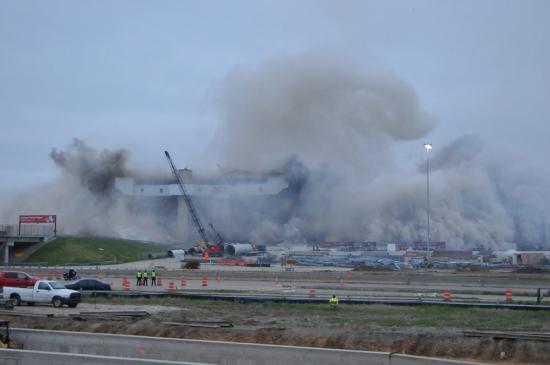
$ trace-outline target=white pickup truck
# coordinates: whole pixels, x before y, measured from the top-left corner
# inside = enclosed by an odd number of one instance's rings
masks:
[[[80,292],[68,289],[63,285],[55,281],[43,280],[38,280],[32,288],[3,287],[3,298],[8,299],[13,299],[15,305],[19,305],[23,302],[25,302],[29,305],[33,305],[35,303],[51,303],[56,307],[61,307],[65,304],[72,308],[76,307],[81,300],[81,296]]]

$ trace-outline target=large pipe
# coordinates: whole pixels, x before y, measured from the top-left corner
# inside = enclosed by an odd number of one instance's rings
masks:
[[[232,243],[228,243],[225,248],[226,252],[231,255],[240,255],[252,252],[253,248],[251,244]]]
[[[167,251],[166,256],[172,258],[183,260],[185,256],[185,250],[181,249],[175,249]]]

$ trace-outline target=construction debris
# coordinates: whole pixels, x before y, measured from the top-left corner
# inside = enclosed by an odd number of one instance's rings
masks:
[[[184,322],[161,322],[165,325],[176,326],[188,327],[207,328],[226,328],[233,327],[233,323],[226,321],[188,321]]]
[[[76,320],[88,320],[92,319],[107,320],[114,320],[135,319],[147,317],[151,316],[150,312],[142,311],[114,311],[112,312],[81,312],[78,314],[69,314],[69,317]]]

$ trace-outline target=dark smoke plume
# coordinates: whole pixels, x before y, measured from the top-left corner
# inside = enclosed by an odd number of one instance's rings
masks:
[[[113,190],[116,177],[121,177],[128,176],[128,171],[126,167],[127,156],[127,152],[123,150],[112,151],[106,150],[99,152],[86,145],[83,141],[75,138],[72,144],[68,146],[65,150],[52,149],[50,156],[57,166],[62,169],[64,174],[77,178],[82,187],[94,194],[110,194]]]
[[[36,214],[49,213],[58,215],[58,233],[63,234],[74,234],[92,236],[107,236],[134,239],[164,241],[174,241],[173,232],[159,217],[163,217],[163,206],[152,202],[142,205],[137,209],[121,198],[114,188],[115,178],[127,176],[131,174],[126,165],[127,152],[123,150],[110,151],[106,149],[99,151],[89,146],[81,140],[75,138],[72,143],[62,150],[53,149],[49,155],[62,172],[59,179],[34,191],[28,191],[15,198],[3,213],[4,221],[15,222],[18,214]]]

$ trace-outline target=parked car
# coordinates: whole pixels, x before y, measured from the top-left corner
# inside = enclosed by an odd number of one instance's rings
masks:
[[[15,305],[20,305],[23,301],[32,306],[35,303],[51,303],[56,307],[67,305],[72,308],[76,307],[81,299],[81,295],[79,292],[65,288],[65,286],[55,281],[45,280],[38,280],[35,284],[33,288],[4,287],[3,294],[4,299],[12,299],[15,301]]]
[[[33,278],[28,274],[24,272],[16,271],[2,271],[0,274],[0,287],[26,287],[32,286],[36,283],[37,279]]]
[[[110,285],[99,280],[95,279],[80,279],[65,285],[66,288],[74,290],[111,290]]]

